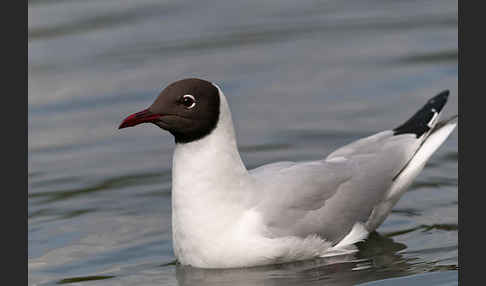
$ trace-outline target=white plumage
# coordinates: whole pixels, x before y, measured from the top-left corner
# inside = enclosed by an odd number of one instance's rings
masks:
[[[173,224],[173,242],[175,254],[181,264],[204,268],[222,268],[254,266],[308,259],[327,255],[363,239],[380,225],[403,193],[422,169],[426,162],[454,129],[457,123],[457,118],[441,124],[440,128],[432,129],[417,138],[414,134],[395,135],[393,131],[384,131],[342,147],[325,158],[309,162],[281,162],[265,165],[253,170],[246,169],[239,155],[229,107],[223,92],[218,87],[220,98],[220,116],[216,127],[208,136],[193,142],[176,145],[173,158],[172,192]],[[438,113],[428,124],[432,127],[437,125]]]

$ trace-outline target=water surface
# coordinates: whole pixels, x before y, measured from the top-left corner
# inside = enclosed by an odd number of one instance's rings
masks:
[[[457,1],[298,1],[188,1],[122,0],[75,1],[30,0],[28,11],[29,132],[28,177],[28,253],[29,285],[69,284],[88,285],[350,285],[362,283],[366,285],[457,285],[458,256],[457,181],[458,156],[457,131],[440,148],[376,234],[361,245],[357,255],[285,265],[234,270],[201,270],[175,266],[171,243],[170,210],[170,171],[173,146],[172,137],[149,124],[121,131],[116,128],[125,115],[148,107],[162,87],[178,79],[195,76],[214,81],[222,87],[230,103],[243,159],[249,168],[280,160],[305,160],[318,158],[351,141],[401,124],[432,96],[445,89],[452,91],[444,116],[458,113]]]

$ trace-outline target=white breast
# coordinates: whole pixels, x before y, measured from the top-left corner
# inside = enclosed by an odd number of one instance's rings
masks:
[[[197,141],[185,144],[177,144],[174,153],[172,171],[172,204],[173,244],[175,255],[182,264],[205,268],[220,268],[252,266],[273,263],[309,259],[329,248],[329,243],[314,235],[304,238],[290,236],[273,238],[262,222],[261,215],[253,208],[256,204],[254,193],[260,187],[244,166],[238,153],[231,115],[224,95],[220,92],[221,97],[220,118],[216,127],[209,135]]]

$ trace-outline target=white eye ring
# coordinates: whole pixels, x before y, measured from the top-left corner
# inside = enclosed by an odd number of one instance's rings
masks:
[[[194,96],[189,94],[184,94],[181,101],[185,108],[190,109],[191,109],[196,105],[196,101]],[[190,99],[191,103],[190,105],[186,105],[186,100],[189,99]]]

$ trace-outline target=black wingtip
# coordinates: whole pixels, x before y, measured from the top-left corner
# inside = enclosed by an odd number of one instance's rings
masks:
[[[441,111],[446,104],[450,93],[449,90],[444,90],[437,95],[432,98],[419,110],[408,120],[403,124],[393,130],[395,135],[406,134],[415,134],[417,138],[427,132],[432,128],[431,123]]]
[[[429,100],[426,105],[430,105],[438,111],[436,112],[440,112],[447,102],[448,98],[450,93],[449,90],[445,90],[441,92],[440,93]]]

